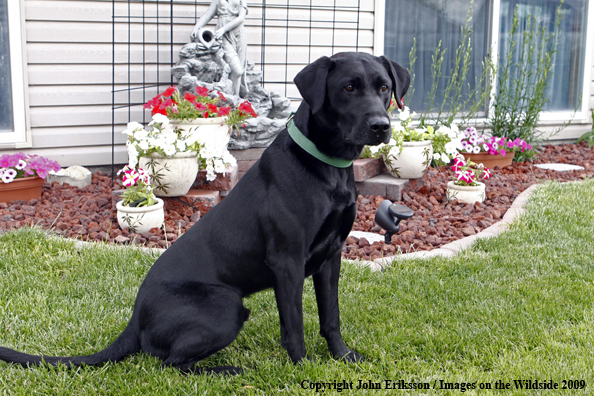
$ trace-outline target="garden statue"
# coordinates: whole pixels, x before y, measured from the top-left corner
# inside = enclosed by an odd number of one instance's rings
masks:
[[[244,26],[244,22],[248,11],[245,0],[212,0],[211,4],[196,24],[191,34],[192,41],[200,41],[205,44],[214,42],[221,43],[216,52],[219,63],[221,56],[229,66],[230,70],[230,76],[233,86],[233,95],[244,97],[247,93],[246,75],[247,59],[247,41]],[[204,34],[203,29],[206,25],[216,15],[218,19],[216,29],[213,35],[207,33],[208,42],[204,40]]]
[[[227,101],[234,105],[238,104],[242,98],[250,101],[258,117],[247,120],[241,128],[233,128],[229,149],[244,149],[268,146],[285,126],[287,119],[291,112],[291,102],[285,97],[268,91],[260,85],[262,72],[254,69],[254,65],[247,60],[247,38],[243,24],[248,11],[245,0],[212,0],[210,6],[197,22],[190,36],[191,42],[182,47],[179,53],[179,60],[171,70],[172,75],[178,80],[178,88],[182,95],[186,92],[196,93],[196,86],[206,87],[210,90],[223,92]],[[216,16],[217,24],[214,31],[205,26]]]

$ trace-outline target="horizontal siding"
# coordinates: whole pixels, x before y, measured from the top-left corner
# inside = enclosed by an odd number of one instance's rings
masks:
[[[115,118],[114,139],[125,162],[124,137],[121,132],[129,120],[146,121],[149,113],[138,106],[127,108],[128,103],[142,103],[157,93],[157,89],[123,91],[143,84],[159,82],[164,87],[171,81],[169,69],[182,46],[188,42],[193,26],[209,5],[211,1],[173,1],[173,35],[170,30],[170,2],[144,2],[144,26],[143,21],[143,2],[116,1],[115,6],[116,26],[112,37],[112,1],[25,0],[25,5],[30,117],[33,151],[60,161],[64,165],[103,165],[111,163],[112,114]],[[288,96],[299,97],[298,92],[290,81],[305,65],[321,56],[348,50],[373,51],[373,3],[356,0],[316,0],[314,10],[310,9],[311,0],[290,0],[291,10],[268,4],[263,10],[262,1],[248,1],[249,13],[245,23],[248,39],[248,58],[258,70],[263,70],[266,88]],[[116,83],[114,96],[116,110],[112,112],[112,77]],[[358,14],[349,10],[359,5],[362,11]],[[263,33],[262,17],[265,13],[267,24]],[[337,2],[339,11],[335,14],[330,10]],[[262,53],[262,41],[267,49]],[[112,60],[117,65],[112,72]],[[359,34],[354,30],[359,23]],[[121,18],[129,13],[132,17]],[[289,33],[286,28],[288,17]]]

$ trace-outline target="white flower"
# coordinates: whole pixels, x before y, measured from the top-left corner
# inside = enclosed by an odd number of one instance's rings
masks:
[[[19,161],[17,165],[16,166],[15,165],[16,169],[21,170],[25,168],[27,164],[24,160],[20,159],[19,160]]]
[[[15,179],[11,177],[8,174],[4,173],[4,175],[2,177],[2,181],[5,183],[9,183],[13,181]]]
[[[237,161],[235,157],[225,148],[223,152],[222,158],[225,163],[229,165],[229,167],[233,167],[233,166],[237,165]]]
[[[129,123],[128,122],[127,127],[122,133],[127,135],[132,136],[136,130],[141,129],[143,129],[143,127],[140,123],[133,121]]]
[[[136,148],[133,144],[128,144],[127,147],[129,162],[129,167],[131,168],[135,168],[138,163],[138,154],[139,154]]]
[[[446,153],[442,153],[441,158],[442,161],[447,164],[450,162],[450,158]]]
[[[169,119],[164,115],[158,113],[152,116],[153,120],[149,125],[153,125],[153,124],[157,123],[161,124],[161,128],[165,129],[169,124]]]
[[[178,151],[182,152],[186,150],[186,142],[182,140],[178,140],[176,143],[176,148],[177,146]]]
[[[165,145],[163,148],[164,153],[168,156],[172,156],[173,155],[177,152],[176,147],[172,144],[168,144],[170,145]]]
[[[405,106],[403,110],[400,110],[399,114],[399,118],[401,121],[405,121],[409,119],[407,118],[410,118],[410,111],[409,107]]]
[[[476,155],[477,154],[481,152],[481,148],[479,146],[475,146],[473,149],[473,151]]]
[[[374,146],[368,146],[370,151],[373,154],[377,154],[375,153],[379,152],[379,149],[386,145],[382,143],[382,144]]]
[[[216,159],[214,162],[214,168],[215,172],[219,173],[223,173],[227,170],[227,166],[226,165],[223,161],[222,159]]]
[[[437,152],[434,152],[433,155],[433,159],[437,161],[441,159],[441,154]]]
[[[143,140],[147,139],[148,135],[148,132],[145,130],[141,128],[136,130],[135,129],[133,136],[136,140]]]
[[[150,146],[147,140],[143,140],[138,143],[138,147],[142,150],[148,150]]]
[[[393,131],[398,132],[405,132],[405,128],[400,124],[397,124],[392,127],[392,129]]]

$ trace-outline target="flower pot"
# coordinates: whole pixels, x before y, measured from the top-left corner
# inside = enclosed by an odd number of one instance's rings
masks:
[[[123,205],[121,200],[116,205],[118,223],[121,229],[130,229],[130,232],[142,233],[147,232],[151,229],[157,227],[161,227],[164,221],[164,201],[159,198],[155,198],[156,203],[152,206],[138,207],[128,207]]]
[[[151,176],[154,189],[154,195],[162,197],[173,197],[186,195],[192,186],[196,178],[199,169],[199,165],[197,161],[197,153],[192,151],[176,153],[173,157],[166,157],[162,156],[157,153],[151,153],[150,157],[139,157],[139,166],[149,172]]]
[[[28,177],[16,179],[9,183],[4,183],[0,181],[0,202],[8,203],[17,200],[29,201],[32,199],[37,199],[41,198],[42,188],[45,180],[37,176],[31,176],[33,177]]]
[[[190,134],[196,137],[198,141],[202,144],[209,146],[218,153],[227,147],[231,134],[231,128],[226,123],[227,117],[212,117],[210,118],[200,118],[189,121],[170,121],[170,127],[174,131],[183,131],[182,134]]]
[[[485,184],[481,182],[477,182],[479,186],[466,186],[456,185],[454,181],[449,181],[447,185],[446,198],[447,196],[448,201],[459,200],[457,201],[468,203],[482,202],[486,199],[485,188]]]
[[[493,169],[497,166],[501,168],[511,165],[516,152],[508,152],[505,157],[500,154],[492,155],[486,152],[476,154],[470,153],[462,153],[464,157],[478,164],[481,163],[486,167]]]
[[[427,171],[431,163],[433,152],[432,141],[427,140],[425,141],[403,142],[402,151],[398,154],[398,147],[393,148],[384,159],[386,166],[392,175],[398,178],[407,179],[417,179],[422,178]]]

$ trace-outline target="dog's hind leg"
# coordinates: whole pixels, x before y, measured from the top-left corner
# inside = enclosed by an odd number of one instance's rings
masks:
[[[162,366],[170,366],[187,373],[207,373],[236,374],[242,371],[237,367],[223,367],[196,369],[191,368],[195,363],[211,355],[224,348],[235,340],[244,323],[248,319],[250,311],[243,306],[241,295],[227,288],[219,286],[199,284],[194,283],[183,287],[171,287],[169,291],[178,299],[177,303],[149,319],[154,323],[160,323],[149,327],[143,335],[144,350],[163,359]]]

